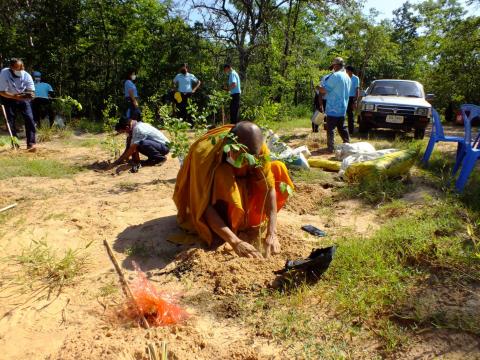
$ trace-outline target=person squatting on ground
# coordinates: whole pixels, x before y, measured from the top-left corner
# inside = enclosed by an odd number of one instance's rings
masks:
[[[54,123],[54,114],[52,106],[52,98],[54,91],[50,84],[42,81],[42,74],[38,71],[34,71],[33,76],[35,87],[35,97],[32,101],[32,109],[35,122],[37,126],[41,126],[41,119],[47,114],[49,118],[49,123],[51,127]]]
[[[238,73],[234,70],[230,64],[224,64],[224,71],[228,76],[228,89],[230,93],[231,97],[230,108],[230,123],[235,124],[238,122],[239,118],[240,103],[241,91],[241,82]]]
[[[139,101],[138,103],[139,98],[137,88],[135,84],[137,77],[135,69],[128,70],[124,84],[124,96],[127,106],[127,110],[124,116],[128,119],[131,119],[141,121],[141,112],[139,106]]]
[[[360,90],[359,86],[360,80],[355,74],[355,69],[349,65],[345,67],[345,69],[347,74],[350,78],[351,82],[348,105],[347,109],[348,127],[349,133],[350,135],[354,134],[354,128],[355,130],[354,121],[354,112],[357,107],[357,103],[360,96]]]
[[[34,97],[35,88],[33,80],[30,74],[25,71],[23,61],[14,57],[9,62],[9,67],[2,69],[0,73],[0,95],[1,101],[5,108],[8,120],[13,136],[17,138],[16,123],[16,110],[21,111],[25,122],[25,126],[27,149],[34,151],[36,142],[36,129],[32,111],[31,101]]]
[[[149,124],[130,119],[123,118],[115,125],[115,130],[120,133],[125,133],[131,138],[131,142],[129,146],[125,151],[110,167],[116,166],[132,158],[135,164],[140,164],[140,154],[146,155],[148,159],[142,163],[142,165],[151,166],[163,163],[166,159],[166,156],[169,152],[169,140],[161,131]]]
[[[327,144],[329,153],[334,151],[334,130],[337,129],[344,143],[350,143],[350,138],[348,130],[345,125],[345,118],[349,97],[351,81],[344,69],[344,60],[339,57],[334,59],[330,68],[334,71],[333,73],[324,78],[321,84],[320,91],[326,98],[326,107],[325,111],[327,118]]]
[[[178,117],[184,119],[182,120],[187,121],[192,125],[193,125],[191,116],[188,113],[187,109],[188,105],[188,101],[201,85],[201,81],[197,79],[194,75],[188,72],[189,68],[186,63],[181,65],[180,69],[180,73],[177,74],[173,80],[174,85],[176,89],[181,95],[181,101],[177,104],[178,110]],[[193,88],[193,83],[195,85]]]
[[[239,232],[257,228],[266,220],[267,224],[267,233],[263,241],[266,256],[280,252],[280,244],[276,236],[277,213],[286,202],[289,193],[280,191],[281,182],[293,188],[293,184],[283,163],[278,161],[269,161],[268,156],[269,152],[259,127],[251,122],[242,121],[235,125],[227,125],[211,130],[192,145],[178,174],[173,198],[178,210],[177,219],[180,226],[187,231],[196,233],[210,246],[219,238],[230,245],[239,256],[259,258],[263,256],[254,246],[240,239]],[[234,163],[242,154],[249,153],[257,159],[256,165],[250,165],[247,160],[238,165]],[[228,144],[241,144],[239,151],[231,150],[225,153],[223,148]],[[214,239],[215,234],[218,238]]]

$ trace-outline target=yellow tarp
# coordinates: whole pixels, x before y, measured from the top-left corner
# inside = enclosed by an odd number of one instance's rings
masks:
[[[380,176],[391,177],[395,177],[407,174],[417,158],[417,152],[413,150],[402,150],[389,154],[377,159],[352,164],[346,169],[344,177],[347,182],[357,182],[366,178],[376,178]]]
[[[308,162],[311,167],[320,168],[331,171],[339,171],[341,166],[341,162],[337,161],[334,161],[318,157],[313,156],[308,159]]]

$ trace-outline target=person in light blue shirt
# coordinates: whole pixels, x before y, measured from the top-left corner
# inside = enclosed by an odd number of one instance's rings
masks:
[[[178,104],[178,116],[192,125],[192,121],[191,117],[188,113],[187,109],[188,101],[201,85],[201,81],[193,74],[189,73],[189,69],[188,64],[184,63],[180,67],[179,73],[175,77],[173,81],[176,91],[180,93],[181,100]]]
[[[337,129],[344,143],[349,143],[350,141],[348,130],[345,125],[345,117],[348,104],[351,82],[351,81],[344,69],[344,60],[338,57],[333,60],[331,67],[333,73],[326,76],[322,81],[320,90],[326,99],[326,107],[325,111],[327,118],[327,144],[329,153],[334,151],[334,130]]]
[[[51,98],[53,94],[53,89],[51,85],[45,82],[42,82],[42,75],[39,71],[35,71],[32,73],[35,85],[35,97],[32,101],[32,107],[35,123],[39,126],[41,125],[40,121],[48,114],[50,126],[52,126],[54,122],[54,115],[52,106],[52,102]]]
[[[347,75],[351,78],[351,85],[349,95],[349,99],[347,111],[348,124],[349,134],[354,134],[354,112],[357,107],[357,103],[359,96],[360,89],[359,88],[360,80],[355,74],[355,69],[349,65],[345,67]]]
[[[32,76],[25,71],[23,60],[14,58],[9,61],[9,67],[1,70],[0,75],[0,99],[5,108],[12,135],[17,138],[17,132],[15,123],[17,110],[21,111],[23,117],[25,121],[25,128],[27,145],[27,149],[31,151],[35,151],[36,137],[36,131],[31,104],[31,100],[35,97],[35,88]]]
[[[139,106],[139,101],[138,103],[139,98],[137,88],[135,84],[137,77],[135,69],[128,69],[124,83],[124,97],[127,104],[127,110],[124,117],[136,120],[141,121],[141,112]]]
[[[240,103],[241,89],[241,81],[238,73],[234,70],[230,64],[224,64],[224,71],[228,76],[228,89],[230,92],[231,97],[230,108],[230,123],[235,124],[238,122],[239,118]]]

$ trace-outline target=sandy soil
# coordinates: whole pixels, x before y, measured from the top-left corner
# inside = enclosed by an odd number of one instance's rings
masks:
[[[176,212],[172,197],[176,175],[179,167],[177,160],[169,158],[161,167],[142,168],[138,174],[125,173],[115,176],[108,172],[97,172],[89,169],[94,162],[109,157],[100,148],[65,146],[59,141],[40,145],[39,153],[24,156],[53,158],[86,167],[85,171],[66,179],[29,178],[23,177],[0,181],[0,207],[17,201],[19,205],[8,213],[8,217],[0,230],[0,249],[5,259],[0,266],[3,276],[0,282],[0,348],[2,359],[120,359],[119,354],[128,354],[137,359],[146,359],[145,347],[147,343],[167,341],[171,359],[286,359],[287,349],[239,320],[237,316],[238,296],[257,294],[263,289],[271,287],[276,277],[272,272],[283,267],[285,258],[305,257],[320,242],[300,230],[301,225],[309,223],[326,230],[330,236],[358,233],[367,234],[378,226],[375,212],[356,201],[343,201],[333,205],[323,204],[331,195],[331,190],[316,184],[300,184],[293,198],[279,216],[279,234],[283,249],[283,253],[266,260],[240,259],[225,244],[212,251],[197,245],[177,245],[166,240],[173,235],[182,236],[176,225]],[[107,296],[101,290],[107,286],[119,283],[102,243],[105,238],[110,243],[125,272],[131,280],[134,276],[132,261],[136,261],[154,284],[161,290],[180,295],[180,302],[192,315],[185,324],[146,330],[115,320],[116,304],[123,302],[121,292]],[[88,254],[88,268],[77,282],[57,293],[17,285],[16,276],[19,268],[10,261],[34,240],[43,240],[60,252],[68,248],[83,248],[92,241],[92,246],[83,251]],[[468,354],[468,359],[478,355],[478,338],[473,337],[468,349],[454,346],[440,346],[439,343],[455,341],[456,334],[445,332],[445,342],[433,335],[418,338],[404,358],[434,358],[438,353],[443,356]],[[363,359],[374,355],[367,353]],[[141,256],[146,251],[150,256]]]

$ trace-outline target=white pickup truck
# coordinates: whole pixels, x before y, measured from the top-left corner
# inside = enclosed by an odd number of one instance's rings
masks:
[[[360,113],[358,118],[359,130],[362,133],[366,133],[373,128],[386,128],[406,131],[410,131],[414,130],[414,137],[417,139],[423,139],[425,134],[425,130],[431,118],[431,105],[427,102],[423,88],[419,82],[407,80],[374,80],[364,93],[360,105]],[[434,96],[429,94],[427,98]]]

